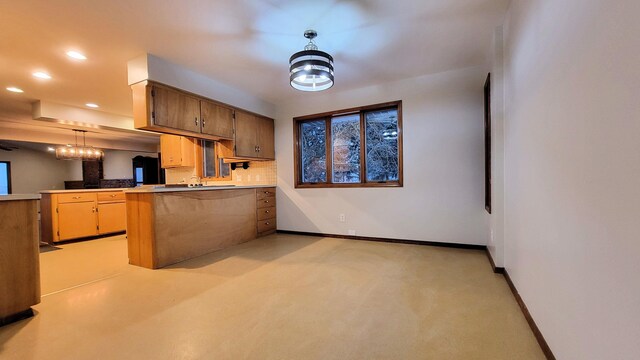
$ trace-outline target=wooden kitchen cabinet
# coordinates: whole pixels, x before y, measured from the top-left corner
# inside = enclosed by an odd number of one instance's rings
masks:
[[[225,148],[224,157],[230,160],[275,160],[274,129],[274,120],[245,111],[213,100],[164,85],[149,81],[144,81],[132,85],[133,98],[134,128],[159,132],[168,134],[184,136],[200,139],[215,140],[222,142]],[[193,166],[187,165],[175,164],[176,158],[172,161],[168,161],[163,167]]]
[[[200,99],[182,92],[166,87],[153,84],[151,91],[152,113],[151,115],[153,124],[164,127],[184,130],[199,133],[200,131]]]
[[[90,202],[64,203],[58,204],[58,225],[59,241],[98,235],[98,227],[96,213],[96,203],[92,201]]]
[[[98,213],[99,235],[118,232],[126,230],[126,204],[123,200],[119,202],[107,203],[102,203],[98,205]]]
[[[41,235],[42,241],[50,243],[126,231],[126,210],[125,197],[122,190],[115,189],[107,191],[46,191],[41,193]]]
[[[205,100],[201,100],[200,103],[201,127],[201,133],[219,137],[232,139],[234,135],[234,111],[232,108],[224,106],[214,102]]]
[[[33,312],[30,307],[40,302],[40,281],[38,227],[38,196],[31,195],[21,196],[0,197],[0,257],[0,326],[32,316]]]
[[[132,85],[133,101],[134,127],[140,129],[212,140],[233,139],[234,133],[234,108],[212,100],[161,84],[147,81]]]
[[[194,139],[176,135],[162,135],[160,139],[161,147],[161,167],[164,168],[191,167],[195,166],[195,159],[196,144]]]
[[[271,159],[275,159],[274,132],[274,123],[272,119],[258,116],[242,111],[236,110],[236,126],[235,149],[235,157],[242,158]]]

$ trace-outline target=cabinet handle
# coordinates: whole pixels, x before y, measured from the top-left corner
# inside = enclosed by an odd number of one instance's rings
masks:
[[[267,210],[266,209],[265,213],[269,213],[271,211]]]
[[[82,197],[80,196],[73,196],[72,199],[79,199]]]
[[[205,120],[203,117],[201,121],[203,127],[204,125],[205,127]]]
[[[261,150],[260,146],[257,146],[257,151],[260,152]]]
[[[254,148],[254,152],[258,152],[258,146],[255,146]]]
[[[109,196],[113,198],[117,196],[115,194],[111,194],[113,195],[111,195]]]
[[[265,225],[270,225],[270,223],[269,222],[265,222]]]
[[[265,203],[269,203],[269,201],[267,200],[265,200]]]
[[[198,126],[198,119],[196,116],[195,121],[195,125]]]
[[[96,210],[96,209],[94,206],[92,209],[92,212],[95,212]]]

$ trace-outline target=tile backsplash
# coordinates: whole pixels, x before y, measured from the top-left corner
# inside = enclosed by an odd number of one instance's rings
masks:
[[[277,173],[276,161],[258,161],[254,162],[250,162],[248,170],[240,167],[232,171],[232,181],[208,181],[207,184],[224,185],[276,185]],[[173,184],[185,182],[188,183],[193,181],[192,178],[196,173],[195,168],[172,168],[165,171],[166,184]]]

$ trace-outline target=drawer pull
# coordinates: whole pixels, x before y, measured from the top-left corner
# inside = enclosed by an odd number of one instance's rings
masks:
[[[73,196],[72,199],[79,199],[82,197],[80,196]]]
[[[265,222],[265,225],[270,225],[270,223],[269,222]]]
[[[109,196],[113,198],[117,196],[118,195],[113,194]]]
[[[265,203],[269,203],[269,201],[267,200],[265,200]]]
[[[271,211],[267,210],[266,209],[265,213],[269,213]]]

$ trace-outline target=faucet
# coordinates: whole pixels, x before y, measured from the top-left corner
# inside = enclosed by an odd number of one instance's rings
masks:
[[[198,187],[202,186],[202,182],[200,177],[194,174],[194,175],[191,176],[191,180],[189,184],[189,186]],[[194,180],[196,181],[193,181]]]

